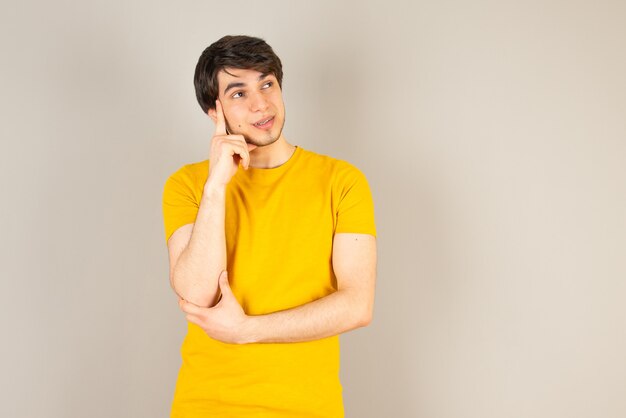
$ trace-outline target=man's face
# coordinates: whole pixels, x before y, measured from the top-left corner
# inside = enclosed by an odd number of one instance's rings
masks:
[[[281,89],[278,82],[273,74],[263,74],[255,70],[227,68],[218,73],[217,77],[218,81],[219,93],[218,97],[221,103],[229,133],[243,135],[247,143],[259,146],[270,145],[280,138],[285,121],[285,112]],[[215,122],[215,109],[209,109],[209,114]]]

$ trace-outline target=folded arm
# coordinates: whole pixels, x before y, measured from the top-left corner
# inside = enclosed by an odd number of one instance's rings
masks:
[[[375,236],[364,234],[341,233],[334,236],[332,262],[337,282],[338,291],[317,300],[294,308],[264,315],[252,316],[246,315],[230,290],[226,274],[221,275],[219,282],[222,294],[220,302],[212,308],[202,308],[181,299],[180,305],[182,310],[186,312],[189,321],[202,327],[208,335],[223,342],[236,343],[281,343],[310,341],[335,335],[370,324],[373,313],[376,273],[376,241]]]
[[[250,162],[250,152],[257,147],[247,143],[242,135],[231,135],[227,132],[225,118],[220,100],[216,100],[215,109],[209,109],[208,114],[216,124],[215,133],[211,141],[211,161],[208,175],[204,188],[195,223],[182,226],[172,234],[168,242],[168,247],[170,266],[170,284],[179,297],[187,300],[199,306],[205,307],[214,305],[219,296],[218,278],[226,266],[225,217],[225,202],[226,186],[240,166],[247,170]]]
[[[203,307],[213,306],[219,294],[218,279],[220,272],[226,268],[226,256],[224,226],[225,213],[224,209],[225,193],[223,188],[215,188],[206,185],[204,191],[195,223],[186,225],[180,228],[173,233],[168,242],[170,269],[170,284],[179,297]]]

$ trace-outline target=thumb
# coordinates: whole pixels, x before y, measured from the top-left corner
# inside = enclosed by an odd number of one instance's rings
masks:
[[[251,151],[257,148],[259,146],[250,143],[246,143],[248,150],[249,151]]]
[[[222,295],[226,296],[231,297],[233,296],[232,291],[229,284],[228,275],[227,271],[223,271],[220,276],[219,279],[219,284]]]

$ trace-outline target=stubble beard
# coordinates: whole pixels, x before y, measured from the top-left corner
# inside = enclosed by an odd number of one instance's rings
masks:
[[[245,142],[260,147],[266,146],[270,145],[274,143],[281,137],[285,122],[285,117],[283,116],[282,124],[276,136],[271,136],[264,138],[254,138],[247,135],[243,133],[238,132],[235,130],[231,129],[230,125],[226,122],[228,132],[232,134],[236,134],[244,136]]]

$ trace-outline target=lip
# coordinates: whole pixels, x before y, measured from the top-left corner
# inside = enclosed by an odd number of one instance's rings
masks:
[[[274,116],[265,116],[252,124],[255,128],[265,130],[271,128],[273,125],[274,120]],[[269,121],[265,124],[260,126],[256,124],[265,120]]]
[[[265,120],[269,119],[273,119],[274,117],[270,115],[267,115],[263,117],[252,124],[256,124]]]

